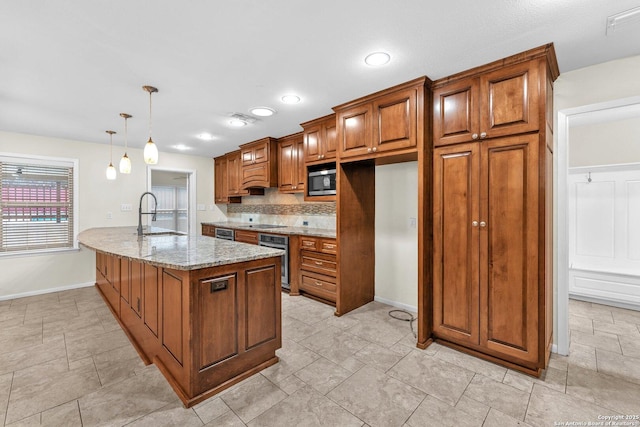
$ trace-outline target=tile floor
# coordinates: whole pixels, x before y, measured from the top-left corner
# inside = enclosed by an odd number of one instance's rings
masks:
[[[185,409],[154,365],[144,366],[93,287],[64,292],[0,302],[0,419],[6,426],[123,426],[410,426],[551,426],[568,422],[597,422],[601,416],[640,415],[640,313],[571,300],[571,354],[568,358],[554,355],[543,379],[538,380],[435,344],[423,351],[416,349],[408,324],[388,317],[389,306],[374,302],[340,318],[334,317],[332,308],[305,298],[283,295],[283,348],[277,352],[281,362],[190,409]]]

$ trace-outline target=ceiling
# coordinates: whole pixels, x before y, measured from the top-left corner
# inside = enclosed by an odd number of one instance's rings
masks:
[[[160,91],[153,95],[153,138],[161,152],[178,152],[174,145],[191,147],[184,153],[212,157],[236,149],[238,145],[267,136],[279,137],[301,131],[300,123],[331,113],[333,106],[423,75],[436,79],[553,41],[561,73],[615,59],[640,54],[640,23],[630,24],[606,36],[606,17],[640,6],[640,0],[457,0],[441,1],[327,0],[313,2],[297,0],[192,0],[188,2],[175,0],[97,1],[75,0],[5,0],[0,3],[0,130],[98,143],[108,143],[107,129],[117,130],[113,145],[124,145],[122,112],[129,113],[129,145],[141,149],[148,138],[149,98],[142,85],[156,86]],[[278,112],[239,129],[228,126],[230,113],[249,114],[249,107],[269,106]],[[386,50],[393,58],[386,66],[370,67],[362,61],[369,52]],[[286,93],[297,93],[303,101],[296,105],[284,105],[279,99]],[[213,141],[200,141],[197,136],[206,131],[214,136]]]

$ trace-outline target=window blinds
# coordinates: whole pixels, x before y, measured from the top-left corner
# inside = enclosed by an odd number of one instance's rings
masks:
[[[22,163],[0,159],[0,207],[2,220],[0,224],[0,253],[74,247],[73,166],[42,164],[46,162]]]

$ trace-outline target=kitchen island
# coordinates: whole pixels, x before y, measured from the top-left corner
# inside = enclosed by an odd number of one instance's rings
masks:
[[[96,286],[145,363],[154,363],[164,375],[185,406],[189,407],[277,362],[276,350],[281,347],[280,258],[283,252],[276,249],[204,237],[150,232],[139,237],[135,227],[91,228],[80,233],[78,239],[81,245],[96,251]]]

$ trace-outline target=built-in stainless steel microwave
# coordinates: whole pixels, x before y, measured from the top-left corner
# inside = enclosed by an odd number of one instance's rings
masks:
[[[308,195],[311,196],[336,195],[336,168],[325,168],[319,169],[309,170],[307,183],[308,185]]]

